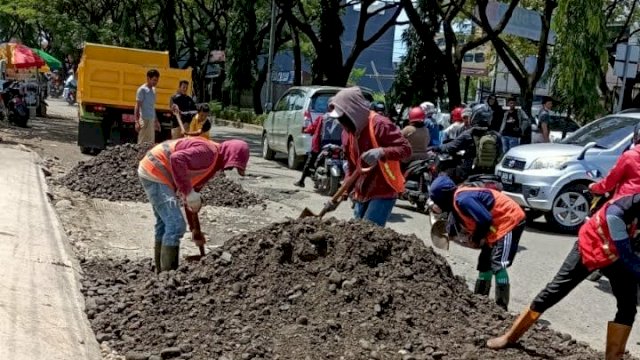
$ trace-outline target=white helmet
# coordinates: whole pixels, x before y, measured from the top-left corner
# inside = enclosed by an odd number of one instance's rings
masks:
[[[434,104],[431,102],[427,102],[424,102],[419,105],[425,113],[427,116],[436,113],[436,109]]]

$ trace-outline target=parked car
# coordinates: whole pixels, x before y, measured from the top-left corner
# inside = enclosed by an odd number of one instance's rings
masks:
[[[302,164],[306,155],[311,149],[311,135],[302,131],[320,116],[325,114],[328,109],[329,99],[343,88],[338,87],[316,86],[291,87],[277,102],[263,124],[262,143],[262,154],[265,159],[272,160],[278,152],[287,154],[287,164],[290,169],[298,169]],[[369,102],[374,100],[371,91],[363,89],[363,93]]]
[[[588,215],[591,198],[587,185],[598,180],[607,174],[621,154],[630,147],[634,127],[640,122],[640,112],[610,115],[597,120],[579,129],[569,136],[557,143],[522,145],[509,150],[496,168],[496,173],[502,180],[505,193],[528,211],[528,216],[533,219],[543,214],[549,224],[562,231],[571,232],[577,231]]]

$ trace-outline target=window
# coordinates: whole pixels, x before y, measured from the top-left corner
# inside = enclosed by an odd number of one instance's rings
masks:
[[[292,106],[291,110],[302,110],[304,106],[305,98],[305,97],[304,93],[300,92],[296,92],[295,94],[295,98],[293,104],[293,108]]]
[[[334,93],[319,93],[312,97],[310,105],[310,111],[314,113],[326,113],[328,110],[329,99],[335,95]]]
[[[480,52],[474,55],[474,59],[476,63],[481,63],[485,62],[485,57],[484,53]]]
[[[275,111],[287,111],[288,109],[288,104],[291,94],[286,94],[279,100],[275,108]]]
[[[472,54],[466,53],[463,58],[463,62],[473,62],[474,58],[474,55]]]
[[[579,129],[571,135],[564,139],[561,143],[583,146],[591,142],[596,142],[596,147],[608,149],[616,145],[627,137],[632,134],[635,127],[640,121],[638,118],[610,116],[595,121]]]

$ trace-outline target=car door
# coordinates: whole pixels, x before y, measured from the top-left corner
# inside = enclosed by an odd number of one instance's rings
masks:
[[[276,104],[271,114],[273,126],[270,141],[270,145],[274,151],[284,152],[287,150],[282,146],[283,140],[286,136],[287,126],[289,111],[290,93],[285,93]]]
[[[291,93],[292,95],[290,115],[288,120],[287,129],[287,138],[292,137],[296,141],[302,134],[302,128],[304,121],[303,115],[304,111],[304,104],[306,99],[305,92],[301,90],[296,90]]]

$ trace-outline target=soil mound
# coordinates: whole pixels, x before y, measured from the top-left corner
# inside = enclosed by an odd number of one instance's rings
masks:
[[[141,185],[137,173],[138,163],[150,148],[149,144],[138,145],[134,144],[125,144],[107,148],[95,157],[87,161],[81,162],[59,180],[61,184],[72,190],[81,192],[91,197],[106,199],[112,201],[125,201],[148,202],[147,198]],[[238,184],[220,174],[207,183],[201,192],[204,203],[208,205],[231,207],[246,207],[262,203],[264,201],[256,195],[245,190]]]
[[[151,261],[135,262],[112,260],[86,261],[82,265],[87,276],[83,282],[88,314],[99,341],[109,341],[113,348],[131,359],[152,357],[191,359],[461,359],[602,359],[603,355],[563,334],[557,333],[538,325],[527,334],[517,347],[497,352],[484,348],[485,340],[505,329],[512,319],[488,299],[472,294],[461,278],[455,277],[445,260],[413,236],[408,236],[360,222],[323,221],[307,219],[275,224],[256,232],[236,236],[197,263],[183,262],[177,271],[156,275],[152,273]]]

